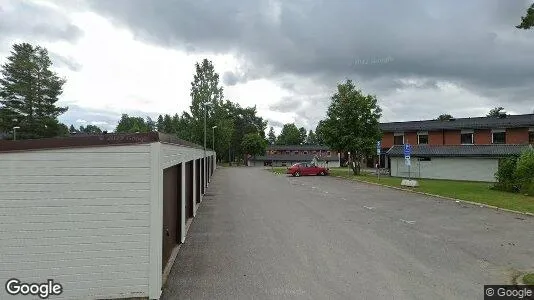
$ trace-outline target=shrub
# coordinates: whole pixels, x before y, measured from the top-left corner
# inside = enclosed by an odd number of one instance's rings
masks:
[[[530,148],[529,150],[524,151],[518,159],[516,164],[516,168],[514,174],[518,184],[520,192],[522,193],[534,195],[534,149]]]
[[[518,192],[518,188],[515,176],[517,161],[517,157],[514,156],[500,160],[499,163],[498,170],[495,175],[496,179],[497,179],[497,183],[495,183],[495,188],[499,190],[514,192]]]

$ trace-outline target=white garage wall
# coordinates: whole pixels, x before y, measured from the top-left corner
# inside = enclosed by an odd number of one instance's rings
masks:
[[[412,177],[417,178],[447,179],[454,180],[467,180],[472,181],[495,182],[494,174],[498,171],[498,158],[438,158],[432,157],[430,161],[419,161],[415,158],[412,158],[411,163],[412,164],[410,172]],[[405,164],[403,157],[391,157],[391,175],[397,177],[408,177],[408,168]]]
[[[8,279],[14,277],[26,282],[46,282],[47,278],[63,284],[64,294],[53,299],[81,299],[139,297],[148,296],[150,189],[150,145],[136,145],[65,149],[4,153],[0,153],[0,273],[0,299],[6,299],[7,295],[3,286]]]
[[[202,149],[188,147],[169,144],[161,143],[161,150],[162,154],[161,161],[161,168],[164,169],[180,163],[185,162],[196,159],[203,158],[204,156],[204,150]],[[206,151],[206,156],[209,157],[215,154],[213,151]]]

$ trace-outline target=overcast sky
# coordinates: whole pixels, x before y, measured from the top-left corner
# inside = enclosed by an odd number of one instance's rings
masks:
[[[24,41],[42,45],[49,49],[56,71],[67,80],[60,102],[71,108],[60,120],[76,126],[93,123],[111,131],[122,113],[146,116],[180,113],[190,106],[189,90],[195,63],[205,57],[212,60],[221,78],[226,98],[245,106],[257,105],[260,115],[279,130],[282,124],[290,122],[311,129],[323,118],[337,83],[350,77],[364,93],[376,95],[383,110],[382,121],[416,120],[434,118],[445,112],[457,117],[482,116],[494,106],[503,106],[510,113],[531,113],[534,109],[534,31],[515,29],[531,0],[482,0],[456,1],[408,0],[402,1],[350,0],[157,0],[44,0],[40,1],[0,0],[0,61],[4,62],[12,43]]]

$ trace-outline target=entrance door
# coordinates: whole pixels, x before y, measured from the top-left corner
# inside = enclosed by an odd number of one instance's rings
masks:
[[[181,192],[181,174],[180,169],[181,165],[177,165],[163,170],[163,217],[162,262],[163,269],[167,264],[173,249],[178,243],[181,230],[181,213],[180,209],[181,205],[179,205]]]

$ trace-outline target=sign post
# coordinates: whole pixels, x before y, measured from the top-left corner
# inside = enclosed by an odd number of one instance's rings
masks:
[[[405,165],[408,166],[409,180],[411,179],[411,169],[410,171],[411,165],[411,159],[410,161],[411,155],[411,145],[409,144],[405,144],[404,147],[404,153],[405,161]]]
[[[377,141],[376,146],[377,153],[378,157],[377,174],[378,180],[380,180],[380,175],[381,157],[381,141]]]

